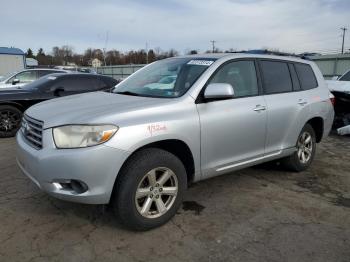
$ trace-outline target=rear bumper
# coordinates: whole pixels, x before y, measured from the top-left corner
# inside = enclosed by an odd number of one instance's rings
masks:
[[[105,204],[109,202],[115,181],[120,168],[129,154],[125,151],[102,145],[87,148],[75,149],[65,149],[59,150],[55,148],[52,138],[51,130],[44,130],[43,137],[44,148],[40,150],[36,150],[26,142],[19,131],[16,137],[17,143],[17,161],[18,165],[24,174],[30,178],[39,188],[51,195],[58,198],[69,201],[90,204]],[[56,181],[68,181],[70,180],[76,180],[84,182],[89,187],[86,192],[79,194],[74,191],[58,187]]]

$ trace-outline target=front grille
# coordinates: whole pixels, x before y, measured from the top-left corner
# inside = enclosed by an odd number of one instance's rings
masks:
[[[32,146],[37,149],[41,149],[42,147],[42,140],[43,122],[39,120],[37,120],[26,115],[23,116],[21,127],[21,131],[24,137],[28,143]]]

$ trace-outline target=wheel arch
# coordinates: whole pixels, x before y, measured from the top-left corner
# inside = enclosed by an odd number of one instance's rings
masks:
[[[22,112],[22,114],[25,110],[25,109],[20,103],[7,101],[5,102],[0,102],[0,106],[12,106],[16,108]]]
[[[310,124],[314,131],[316,136],[316,141],[317,143],[321,142],[322,138],[323,138],[324,128],[324,121],[322,117],[314,117],[310,119],[309,119],[306,124]]]
[[[169,152],[173,154],[179,158],[184,165],[187,175],[188,182],[193,182],[196,169],[195,171],[195,162],[194,157],[190,148],[187,143],[182,140],[178,139],[163,139],[165,140],[160,140],[148,143],[139,147],[132,152],[124,162],[120,170],[122,169],[127,162],[135,153],[147,148],[158,148]]]
[[[189,146],[184,141],[177,139],[165,139],[162,140],[151,142],[141,146],[136,149],[130,154],[128,156],[125,160],[120,168],[118,173],[120,173],[123,169],[131,157],[136,153],[144,149],[151,148],[158,148],[169,152],[173,154],[178,157],[183,164],[186,170],[187,178],[187,182],[190,183],[194,181],[195,175],[195,161],[191,150]],[[114,199],[113,195],[115,195],[115,190],[117,186],[120,176],[118,174],[115,180],[110,200],[111,201]]]

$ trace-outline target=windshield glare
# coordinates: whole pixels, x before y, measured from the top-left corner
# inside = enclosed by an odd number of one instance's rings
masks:
[[[138,71],[116,86],[113,92],[118,93],[133,94],[133,95],[154,97],[169,98],[173,98],[182,96],[214,61],[216,59],[186,58],[171,58],[156,62]]]

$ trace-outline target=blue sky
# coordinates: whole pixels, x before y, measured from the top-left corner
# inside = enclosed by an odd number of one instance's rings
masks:
[[[306,51],[333,52],[341,47],[341,34],[340,27],[346,26],[350,28],[350,0],[344,0],[190,0],[185,1],[181,0],[131,0],[127,1],[115,0],[102,0],[98,1],[84,0],[72,0],[48,1],[40,0],[22,1],[14,0],[8,1],[0,0],[0,46],[14,46],[25,50],[29,47],[36,50],[41,47],[46,51],[50,51],[53,46],[72,45],[77,53],[87,48],[101,48],[105,46],[106,33],[108,32],[109,38],[106,49],[116,49],[124,51],[144,48],[147,41],[150,48],[159,47],[164,50],[174,48],[183,53],[191,49],[197,49],[203,52],[210,49],[210,40],[216,40],[217,47],[224,50],[229,48],[240,49],[276,48],[285,51],[301,52]],[[350,29],[346,38],[346,48],[350,49]]]

